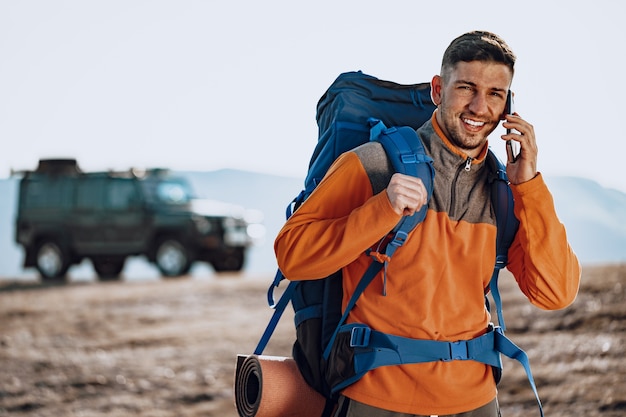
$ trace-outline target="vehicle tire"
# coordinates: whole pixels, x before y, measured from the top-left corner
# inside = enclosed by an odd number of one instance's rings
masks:
[[[213,267],[216,272],[234,272],[241,271],[244,265],[245,257],[244,248],[238,247],[240,248],[232,248],[221,251],[215,256],[211,262]]]
[[[120,274],[124,268],[126,257],[122,256],[100,256],[96,257],[92,257],[91,259],[94,269],[98,276],[101,281],[109,281],[118,279]]]
[[[157,267],[163,276],[168,277],[175,277],[187,274],[191,267],[191,257],[187,248],[179,241],[173,238],[167,238],[159,241],[156,250],[155,262]]]
[[[38,245],[36,251],[36,267],[40,274],[43,280],[52,281],[62,281],[65,277],[70,265],[68,254],[63,249],[61,245],[53,240],[47,239],[41,241]]]

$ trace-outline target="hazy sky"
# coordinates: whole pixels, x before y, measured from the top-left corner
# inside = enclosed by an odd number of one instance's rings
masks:
[[[547,175],[572,175],[590,178],[606,186],[626,191],[623,161],[626,149],[623,125],[625,119],[626,3],[618,1],[422,1],[318,0],[314,1],[106,0],[0,0],[0,177],[7,177],[11,169],[33,169],[41,157],[76,157],[84,170],[158,166],[184,170],[208,170],[235,168],[303,178],[316,141],[315,108],[318,99],[340,72],[356,70],[401,83],[428,82],[439,69],[442,52],[453,38],[470,29],[488,29],[503,36],[519,57],[513,86],[518,112],[535,126],[540,150],[539,169]],[[498,138],[503,127],[490,142],[501,157],[505,148]]]

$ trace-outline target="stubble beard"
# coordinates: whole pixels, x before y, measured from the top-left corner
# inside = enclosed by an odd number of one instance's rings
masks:
[[[483,131],[474,133],[468,132],[463,128],[463,113],[449,115],[445,113],[442,113],[442,118],[445,130],[448,136],[448,140],[454,145],[461,150],[467,152],[475,151],[483,147],[489,135],[495,128],[497,124],[491,127],[487,127],[492,123],[487,122],[483,128],[489,128],[485,135]]]
[[[460,123],[448,123],[452,125],[447,127],[450,137],[448,138],[450,142],[460,149],[464,151],[472,151],[482,147],[486,139],[486,137],[479,133],[473,134],[463,131],[459,124]],[[461,120],[459,116],[456,120]]]

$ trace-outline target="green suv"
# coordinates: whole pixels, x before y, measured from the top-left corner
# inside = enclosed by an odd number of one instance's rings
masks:
[[[194,199],[188,182],[183,178],[172,176],[167,169],[155,169],[143,171],[105,172],[86,173],[81,171],[74,159],[49,159],[40,161],[36,171],[21,171],[16,222],[15,239],[25,250],[24,267],[36,267],[43,279],[62,279],[70,267],[86,258],[90,259],[96,272],[101,280],[115,279],[121,274],[127,257],[142,255],[155,264],[163,276],[172,277],[187,274],[195,261],[209,262],[216,272],[239,271],[243,268],[247,249],[265,232],[258,213],[233,205],[207,200]]]

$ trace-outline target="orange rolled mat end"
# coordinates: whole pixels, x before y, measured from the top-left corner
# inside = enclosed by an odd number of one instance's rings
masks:
[[[293,358],[258,355],[238,355],[235,378],[235,402],[240,417],[320,417],[325,405],[325,398],[306,383],[301,375]]]

